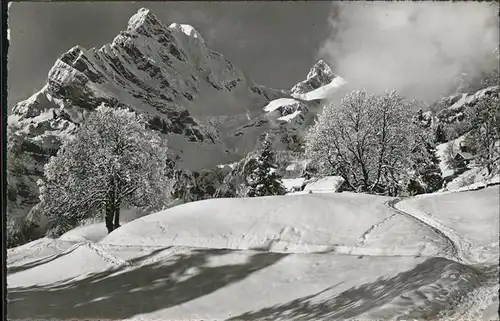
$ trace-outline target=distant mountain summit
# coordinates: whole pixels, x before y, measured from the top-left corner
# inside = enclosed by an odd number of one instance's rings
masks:
[[[322,60],[319,60],[310,70],[305,80],[298,83],[291,89],[292,93],[299,94],[304,94],[311,91],[328,84],[335,78],[337,77],[333,72],[330,66]]]
[[[150,128],[158,131],[167,139],[172,158],[180,168],[199,169],[232,162],[240,159],[257,146],[259,137],[265,132],[271,130],[282,136],[291,131],[299,134],[310,107],[318,105],[318,97],[313,97],[314,102],[308,102],[307,92],[330,86],[337,78],[327,64],[321,61],[314,65],[306,79],[289,90],[278,90],[265,87],[257,84],[221,54],[208,47],[200,33],[190,25],[172,23],[167,27],[148,9],[142,8],[130,18],[126,30],[120,32],[111,42],[98,49],[75,46],[61,56],[48,73],[47,82],[42,89],[29,98],[15,105],[8,119],[9,127],[15,137],[19,153],[23,153],[22,168],[12,175],[15,188],[24,191],[10,202],[20,208],[29,208],[37,201],[38,189],[35,183],[43,174],[43,166],[57,151],[65,139],[72,136],[86,116],[102,104],[117,107],[127,108],[145,116]],[[287,99],[291,106],[272,111],[266,106],[281,99]]]

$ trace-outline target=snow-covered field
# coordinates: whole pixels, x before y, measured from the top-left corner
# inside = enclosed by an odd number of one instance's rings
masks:
[[[468,252],[470,259],[478,263],[489,262],[493,264],[498,262],[499,252],[499,210],[500,206],[499,201],[499,188],[496,186],[475,191],[455,193],[446,193],[434,195],[430,194],[413,198],[400,203],[400,207],[406,211],[420,211],[452,230],[466,240],[470,245]]]
[[[292,195],[271,197],[209,200],[185,204],[132,221],[106,236],[103,225],[92,225],[76,229],[57,240],[42,239],[8,251],[8,309],[11,319],[101,319],[156,320],[314,320],[349,319],[365,320],[382,319],[436,319],[440,314],[458,320],[462,313],[472,319],[494,320],[499,318],[495,315],[498,300],[490,283],[499,279],[492,266],[483,264],[499,255],[492,250],[493,238],[498,236],[498,217],[493,214],[498,208],[498,186],[474,192],[454,193],[408,199],[392,206],[395,200],[391,198],[350,193]],[[490,246],[488,260],[471,266],[449,259],[450,247],[456,247],[457,234],[466,239],[473,249]],[[422,220],[420,210],[429,213],[431,218]],[[434,222],[442,223],[444,231],[434,228]],[[466,256],[481,259],[485,255]]]

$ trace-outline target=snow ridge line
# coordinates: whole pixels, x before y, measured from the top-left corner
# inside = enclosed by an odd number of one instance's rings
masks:
[[[395,213],[387,217],[378,223],[374,224],[361,235],[358,242],[356,246],[363,246],[368,236],[373,230],[377,228],[383,224],[387,221],[394,217],[397,213]]]
[[[23,259],[19,260],[18,260],[14,262],[7,266],[8,270],[10,268],[16,268],[24,266],[33,264],[37,262],[41,263],[39,265],[44,264],[64,256],[72,252],[82,245],[84,243],[76,243],[69,248],[62,251],[62,252],[47,256],[42,258],[38,258],[30,260],[21,264],[15,264]]]
[[[239,248],[217,247],[191,246],[182,245],[162,246],[152,246],[144,245],[144,247],[154,249],[162,249],[170,251],[167,255],[154,258],[148,259],[138,264],[131,264],[128,260],[129,266],[133,266],[160,261],[172,255],[183,252],[194,250],[215,250],[240,252],[271,253],[295,254],[299,255],[320,254],[330,253],[340,255],[373,256],[381,256],[414,257],[418,255],[403,253],[399,254],[389,253],[385,253],[383,249],[377,248],[358,248],[355,246],[351,246],[335,244],[299,244],[275,239],[268,243],[256,246],[252,248]],[[119,245],[110,243],[105,245],[119,247],[139,247],[137,246]]]

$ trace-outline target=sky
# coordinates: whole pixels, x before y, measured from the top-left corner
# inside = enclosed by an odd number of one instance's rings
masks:
[[[465,1],[461,2],[441,1],[348,2],[337,2],[329,20],[331,33],[325,41],[320,52],[333,67],[335,72],[345,78],[353,87],[375,92],[394,90],[406,97],[431,102],[453,92],[459,87],[461,80],[471,84],[477,83],[483,77],[483,73],[499,68],[498,54],[499,40],[499,16],[498,5],[491,2]]]
[[[16,103],[27,98],[44,86],[50,69],[61,55],[75,45],[79,45],[85,48],[98,47],[111,42],[120,30],[125,30],[130,17],[142,7],[148,8],[167,26],[174,22],[193,25],[205,39],[210,47],[221,53],[260,84],[281,89],[288,89],[305,78],[309,70],[318,59],[318,52],[330,29],[328,19],[332,4],[324,1],[294,2],[202,2],[185,2],[83,2],[79,3],[19,2],[12,3],[9,10],[10,43],[8,61],[8,101],[9,109]]]
[[[110,42],[121,30],[125,30],[130,17],[142,7],[148,8],[166,25],[176,22],[193,25],[213,49],[220,52],[259,84],[280,89],[288,89],[305,78],[310,68],[321,58],[331,65],[335,73],[342,76],[355,88],[372,91],[395,90],[405,96],[431,102],[455,89],[459,78],[474,79],[483,73],[498,68],[499,15],[498,6],[483,2],[446,2],[432,1],[410,2],[289,1],[229,2],[204,1],[200,2],[97,2],[16,2],[11,5],[9,11],[10,44],[8,62],[8,97],[9,107],[33,94],[45,84],[48,72],[58,57],[77,44],[85,48],[98,47]]]

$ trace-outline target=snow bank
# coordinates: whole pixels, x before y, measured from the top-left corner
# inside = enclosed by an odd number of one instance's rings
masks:
[[[104,238],[108,234],[107,229],[104,222],[96,223],[78,227],[64,234],[58,238],[62,241],[79,242],[97,242]]]
[[[269,112],[271,112],[281,107],[291,105],[297,105],[300,103],[296,100],[291,98],[280,98],[270,102],[264,107],[264,111]]]
[[[292,320],[361,319],[388,319],[431,318],[455,302],[459,296],[478,285],[477,271],[444,258],[432,258],[445,246],[440,237],[427,227],[394,211],[384,203],[392,198],[352,193],[230,199],[216,199],[185,204],[132,221],[108,235],[98,243],[77,243],[58,256],[8,275],[9,313],[12,318],[68,319],[175,320],[251,320],[288,319]],[[88,235],[80,229],[72,235]],[[39,241],[41,247],[49,241]]]
[[[303,195],[294,197],[284,196],[277,196],[253,198],[221,199],[206,200],[185,204],[135,220],[106,236],[101,242],[115,244],[142,245],[177,245],[218,248],[247,249],[258,246],[268,246],[271,242],[279,240],[312,244],[355,244],[358,236],[372,225],[392,214],[383,203],[387,198],[381,198],[369,195],[328,195]]]
[[[44,259],[62,252],[70,248],[73,244],[66,242],[60,242],[54,239],[46,238],[43,238],[36,240],[17,247],[13,248],[7,250],[7,266],[19,266],[31,261]]]
[[[85,274],[104,270],[113,266],[112,262],[107,261],[106,258],[95,251],[87,244],[73,244],[69,251],[62,256],[56,256],[43,264],[37,264],[33,262],[34,267],[15,273],[9,275],[7,281],[9,288],[14,288],[45,285],[57,282],[66,281],[78,277],[83,279]]]
[[[9,290],[9,313],[12,318],[71,319],[170,320],[267,320],[285,319],[290,320],[385,319],[419,319],[432,316],[454,302],[463,289],[463,282],[474,286],[476,282],[474,271],[442,258],[408,257],[368,257],[308,254],[284,254],[255,251],[230,251],[206,249],[185,249],[165,255],[162,260],[117,271],[109,270],[90,252],[82,251],[68,260],[38,268],[37,272],[45,279],[48,274],[55,276],[60,271],[64,282],[42,287],[40,291],[18,288]],[[74,263],[86,263],[97,269],[95,273],[75,277],[69,280],[79,268],[85,274],[87,265]],[[34,268],[31,273],[21,273],[32,282],[36,282]],[[20,272],[17,280],[22,281]],[[89,258],[97,259],[94,263]]]
[[[276,196],[269,197],[205,200],[181,205],[133,221],[108,235],[102,240],[101,244],[136,246],[183,246],[209,248],[246,250],[258,247],[272,252],[287,253],[308,253],[329,250],[344,254],[355,253],[386,255],[397,253],[399,255],[434,255],[438,253],[439,241],[435,234],[409,219],[396,217],[395,213],[385,204],[390,198],[352,193],[332,194],[323,193],[319,194]],[[399,224],[402,228],[396,232],[389,227]],[[429,244],[431,239],[436,239],[435,245]],[[359,247],[364,250],[355,250]]]

